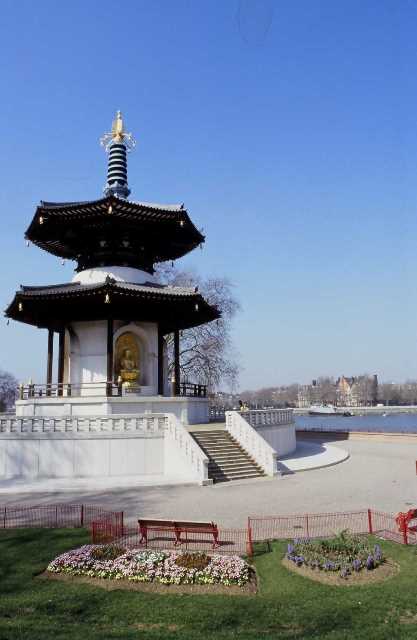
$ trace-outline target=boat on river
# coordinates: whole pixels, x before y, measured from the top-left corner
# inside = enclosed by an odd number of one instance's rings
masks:
[[[348,417],[352,415],[349,411],[339,411],[334,405],[326,404],[320,405],[312,405],[308,412],[310,416],[343,416]]]

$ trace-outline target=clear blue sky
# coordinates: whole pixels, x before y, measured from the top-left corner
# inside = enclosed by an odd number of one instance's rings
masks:
[[[198,226],[203,226],[207,237],[204,252],[196,251],[181,262],[206,274],[229,275],[244,309],[235,324],[234,336],[244,370],[241,377],[241,388],[306,381],[315,376],[376,372],[385,381],[417,377],[417,6],[412,0],[273,1],[188,0],[32,2],[3,0],[0,28],[1,79],[0,304],[4,309],[20,284],[43,284],[70,281],[73,268],[34,247],[26,248],[22,237],[39,200],[79,200],[101,197],[107,160],[97,141],[108,130],[115,110],[120,108],[139,143],[129,160],[129,180],[133,199],[167,202],[185,202]],[[0,366],[22,379],[45,380],[46,332],[15,323],[0,322]]]

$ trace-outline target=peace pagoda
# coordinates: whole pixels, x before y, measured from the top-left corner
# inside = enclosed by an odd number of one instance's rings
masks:
[[[22,286],[5,312],[8,318],[47,330],[46,381],[20,384],[15,416],[0,416],[0,487],[23,486],[25,491],[71,488],[85,483],[88,489],[105,486],[195,482],[199,484],[277,474],[277,450],[283,455],[295,449],[295,427],[290,410],[244,416],[234,411],[227,413],[225,431],[190,431],[189,426],[209,422],[207,390],[201,380],[194,383],[180,380],[180,343],[182,331],[219,319],[219,310],[208,303],[196,288],[161,285],[155,274],[155,265],[182,257],[203,243],[205,236],[195,227],[183,205],[164,205],[130,200],[127,176],[127,154],[136,144],[131,134],[125,131],[122,115],[118,111],[111,131],[100,140],[108,153],[108,166],[104,197],[96,200],[58,203],[41,201],[27,230],[26,239],[51,254],[77,263],[72,282],[42,286]],[[54,343],[58,352],[54,367]]]
[[[125,131],[122,115],[118,111],[110,132],[100,140],[108,153],[108,169],[104,197],[97,200],[59,203],[41,201],[25,234],[27,240],[54,255],[76,262],[75,274],[70,283],[42,286],[22,286],[5,312],[7,317],[48,330],[48,346],[46,368],[46,384],[30,384],[20,388],[20,398],[16,403],[18,415],[110,414],[140,412],[146,410],[171,410],[188,422],[203,421],[207,416],[206,388],[202,385],[180,384],[180,334],[182,330],[215,320],[220,314],[194,289],[161,285],[155,280],[155,264],[180,258],[204,242],[204,237],[194,225],[183,205],[168,205],[139,202],[128,199],[130,192],[127,179],[127,153],[135,144],[133,136]],[[166,338],[169,333],[174,335],[174,375],[168,377]],[[54,333],[59,335],[56,382],[52,380]]]

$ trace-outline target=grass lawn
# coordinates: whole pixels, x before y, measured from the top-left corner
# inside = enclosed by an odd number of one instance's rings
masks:
[[[258,555],[254,561],[260,580],[260,589],[256,596],[194,595],[169,594],[165,595],[115,590],[110,592],[92,586],[40,580],[33,577],[44,570],[49,560],[64,551],[87,542],[87,534],[82,530],[27,530],[0,530],[0,640],[32,639],[43,640],[67,638],[73,640],[103,640],[119,638],[202,640],[206,638],[250,640],[269,639],[378,639],[417,638],[417,556],[414,549],[388,543],[381,544],[387,555],[400,564],[401,572],[386,582],[363,586],[335,587],[314,582],[288,571],[280,564],[287,544],[275,543],[271,552]]]

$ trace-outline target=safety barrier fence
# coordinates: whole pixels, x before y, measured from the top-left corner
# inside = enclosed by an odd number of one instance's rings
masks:
[[[357,534],[373,534],[379,537],[403,544],[417,544],[417,538],[416,531],[407,526],[401,531],[394,514],[384,512],[372,509],[366,509],[350,512],[321,513],[297,515],[257,516],[248,518],[248,536],[250,545],[254,542],[278,539],[316,538],[333,536],[345,530]]]
[[[141,536],[137,525],[124,527],[123,534],[109,522],[92,522],[92,543],[99,544],[111,542],[126,548],[138,549],[142,548],[166,550],[197,551],[214,551],[221,554],[235,554],[240,555],[247,554],[252,555],[249,546],[248,529],[218,529],[218,545],[213,547],[214,540],[210,534],[195,532],[189,533],[185,532],[181,534],[181,542],[177,545],[174,533],[169,531],[164,531],[148,533],[147,542],[141,542]]]
[[[123,512],[110,511],[96,505],[74,504],[58,503],[60,504],[32,505],[0,505],[0,528],[21,528],[25,527],[32,528],[64,528],[91,527],[93,521],[97,521],[110,523],[116,528],[123,529]]]
[[[345,530],[358,534],[370,534],[402,544],[417,544],[416,522],[407,522],[401,526],[396,515],[373,509],[365,509],[349,512],[342,512],[248,517],[247,529],[219,529],[218,545],[215,549],[216,553],[253,555],[255,543],[278,539],[313,538],[331,537]],[[0,527],[5,529],[29,527],[34,528],[69,528],[84,527],[90,530],[92,544],[115,542],[127,548],[175,549],[201,551],[213,550],[213,538],[208,533],[182,533],[180,545],[176,544],[174,531],[153,532],[143,544],[137,525],[125,524],[123,511],[110,511],[97,505],[71,504],[60,503],[43,505],[0,505]]]

